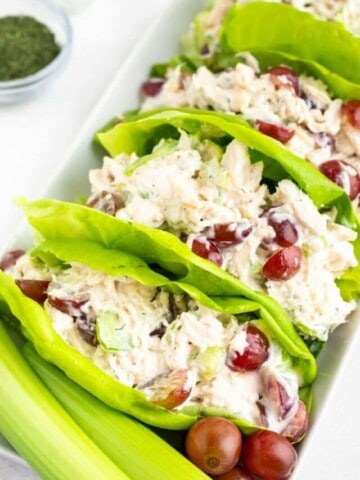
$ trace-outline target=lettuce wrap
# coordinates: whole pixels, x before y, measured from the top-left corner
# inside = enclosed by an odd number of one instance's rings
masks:
[[[225,225],[232,221],[238,222],[248,229],[248,237],[232,256],[228,249],[224,252],[222,267],[256,290],[263,290],[262,280],[255,281],[256,274],[268,257],[253,253],[256,248],[263,249],[266,225],[262,218],[273,204],[287,204],[282,212],[291,215],[288,219],[303,225],[305,233],[308,224],[312,224],[316,243],[321,236],[323,243],[315,247],[322,256],[322,261],[311,250],[311,233],[297,245],[302,246],[305,257],[304,269],[331,270],[332,254],[322,264],[328,243],[341,256],[349,246],[337,242],[319,227],[326,217],[314,209],[337,204],[339,221],[357,230],[357,217],[352,211],[348,198],[343,191],[338,200],[332,201],[332,195],[339,191],[339,187],[325,178],[318,170],[290,153],[278,142],[264,137],[237,117],[199,111],[174,109],[140,115],[137,120],[120,123],[111,130],[98,133],[98,139],[113,156],[124,151],[113,161],[105,158],[103,168],[89,173],[93,194],[87,205],[106,211],[119,218],[167,230],[182,238],[187,235],[187,244],[195,251],[191,240],[197,240],[202,233],[208,240],[215,236],[209,230],[214,225]],[[301,330],[313,336],[311,324],[314,313],[306,310],[301,311],[278,288],[281,282],[267,286],[267,291],[283,305]],[[358,297],[358,268],[353,257],[352,263],[343,265],[339,270],[346,271],[346,280],[339,282],[345,300]],[[316,277],[315,272],[301,280],[309,286],[309,295],[313,296],[310,290],[318,290],[317,283],[323,284],[325,296],[327,280]],[[283,179],[295,179],[316,205],[310,208],[309,201],[295,186]],[[330,305],[337,294],[335,288],[328,300],[322,299],[318,303]],[[326,331],[314,327],[316,337],[326,339]],[[318,310],[315,300],[310,301],[305,299],[297,302],[312,305],[313,311]],[[300,284],[291,286],[293,281],[282,284],[297,291],[303,290]],[[264,181],[275,193],[264,196]],[[247,249],[246,259],[239,260],[241,248]],[[227,139],[226,134],[241,140],[242,144]],[[331,310],[341,312],[341,300],[338,306],[332,305]],[[255,239],[261,230],[263,235],[258,246]],[[244,150],[244,143],[249,147],[249,160]],[[211,250],[212,260],[217,263],[215,252]],[[249,235],[252,221],[257,225]],[[356,235],[348,231],[353,240],[357,242]],[[337,267],[336,279],[342,276]],[[300,210],[294,203],[297,196]],[[200,162],[195,159],[196,155],[202,156]],[[323,317],[330,318],[331,312]]]
[[[307,193],[317,207],[321,208],[336,205],[338,212],[338,221],[353,228],[357,225],[356,215],[344,190],[331,181],[312,165],[287,150],[280,142],[268,137],[253,129],[249,123],[239,117],[218,112],[207,111],[185,108],[165,108],[155,111],[143,112],[131,117],[128,121],[113,124],[96,134],[96,139],[112,157],[122,153],[135,153],[142,156],[149,154],[161,138],[178,138],[180,129],[190,133],[200,133],[201,137],[210,139],[221,144],[233,138],[245,144],[250,148],[253,161],[260,161],[264,163],[264,177],[270,180],[277,181],[284,178],[291,178]]]
[[[98,286],[111,285],[118,290],[117,296],[121,297],[130,285],[152,297],[147,303],[151,303],[159,296],[166,299],[165,304],[172,298],[172,314],[187,316],[182,328],[191,320],[191,310],[204,312],[220,325],[240,328],[242,322],[256,326],[267,338],[271,348],[275,348],[277,361],[286,375],[297,379],[303,400],[309,406],[311,396],[309,386],[316,376],[315,360],[279,306],[267,298],[248,289],[225,274],[212,273],[211,263],[206,271],[195,265],[199,260],[193,261],[168,249],[166,243],[160,246],[147,229],[131,225],[122,225],[100,212],[90,211],[84,207],[48,201],[24,207],[35,224],[45,221],[40,229],[48,239],[35,247],[30,256],[24,253],[4,269],[17,280],[0,271],[0,307],[4,316],[18,318],[23,333],[33,344],[40,355],[60,368],[73,380],[109,405],[154,426],[176,430],[188,428],[201,415],[220,415],[230,418],[246,433],[266,427],[266,411],[279,401],[280,392],[289,402],[281,402],[275,409],[281,419],[278,428],[282,430],[286,424],[281,423],[292,407],[294,416],[297,406],[281,385],[280,377],[273,375],[271,365],[263,364],[249,375],[263,375],[261,379],[269,396],[269,403],[258,407],[257,424],[215,405],[202,405],[199,400],[183,405],[185,384],[180,383],[180,403],[171,401],[162,394],[170,392],[162,374],[134,388],[124,383],[118,370],[109,372],[110,366],[104,367],[105,357],[112,359],[120,352],[125,358],[130,357],[132,351],[140,352],[139,347],[126,337],[126,327],[114,323],[115,312],[111,310],[117,300],[104,290],[100,303],[100,311],[96,311],[96,302],[83,299]],[[153,263],[170,265],[173,270],[189,268],[195,276],[207,278],[209,287],[213,281],[226,290],[228,296],[210,297],[196,288],[181,281],[170,281],[162,274],[151,269],[148,264],[129,252],[139,248],[142,239],[143,256]],[[225,355],[221,348],[215,346],[195,352],[190,361],[200,363],[205,379],[216,378],[216,372]],[[181,317],[174,316],[160,336],[158,331],[148,334],[159,341],[171,342]],[[53,236],[63,219],[66,225],[64,231],[71,225],[76,238]],[[121,323],[125,317],[136,290],[130,290],[131,294],[122,306],[122,315],[117,320]],[[140,311],[133,317],[143,322],[141,329],[145,328],[152,318],[149,312],[142,320]],[[47,214],[55,213],[51,221],[49,216],[40,214],[41,204],[46,205]],[[181,302],[185,297],[193,304],[188,312]],[[42,281],[42,299],[33,293]],[[170,241],[176,241],[163,232],[153,232]],[[95,326],[91,327],[90,316],[96,312]],[[154,312],[159,312],[163,305],[155,304]],[[128,245],[128,252],[120,247],[121,243]],[[131,239],[137,237],[137,245],[133,245]],[[148,370],[148,365],[144,364],[140,369]],[[164,378],[172,378],[167,370]]]
[[[248,51],[260,57],[262,68],[281,64],[285,64],[298,70],[297,73],[307,73],[325,82],[335,94],[341,98],[359,98],[359,78],[353,68],[359,60],[358,52],[360,40],[356,38],[338,22],[340,16],[335,17],[335,11],[339,6],[328,7],[329,22],[325,22],[311,15],[311,7],[308,1],[304,11],[300,11],[293,7],[275,2],[239,2],[220,0],[194,18],[188,33],[184,36],[182,54],[170,61],[172,65],[182,63],[190,70],[205,64],[214,70],[228,67],[230,62],[234,66],[234,53]],[[357,34],[360,35],[360,7],[349,3],[341,13],[346,17],[352,18],[354,27],[358,28]],[[322,2],[314,2],[315,9]],[[251,24],[251,36],[247,26]]]

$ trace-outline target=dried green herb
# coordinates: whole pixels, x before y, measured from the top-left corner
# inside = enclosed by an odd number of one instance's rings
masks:
[[[50,63],[60,53],[60,48],[55,39],[54,35],[47,26],[33,18],[28,16],[8,16],[0,18],[0,81],[6,81],[25,77],[37,72]]]

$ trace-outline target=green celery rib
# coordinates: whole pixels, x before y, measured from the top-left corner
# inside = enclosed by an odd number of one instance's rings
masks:
[[[46,388],[24,359],[9,336],[2,322],[0,320],[0,431],[23,458],[27,461],[43,480],[130,480],[81,429]]]
[[[29,342],[23,349],[24,356],[52,393],[92,440],[97,443],[110,459],[134,480],[204,480],[210,478],[153,432],[138,422],[115,410],[100,401],[71,380],[57,368],[43,360],[36,352]]]

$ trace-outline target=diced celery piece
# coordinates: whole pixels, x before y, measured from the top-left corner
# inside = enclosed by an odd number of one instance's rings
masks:
[[[199,354],[196,358],[196,363],[200,365],[200,371],[202,376],[207,379],[210,379],[214,377],[224,363],[225,359],[225,349],[221,347],[215,346],[208,346],[205,351]]]
[[[112,311],[103,311],[97,316],[96,323],[96,330],[97,338],[101,346],[106,350],[110,351],[131,350],[131,337],[123,332],[117,313]]]

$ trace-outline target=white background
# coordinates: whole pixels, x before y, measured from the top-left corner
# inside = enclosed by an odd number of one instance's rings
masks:
[[[38,196],[52,171],[61,160],[91,110],[133,46],[145,30],[172,0],[93,0],[85,10],[71,16],[74,33],[74,43],[70,61],[59,77],[37,96],[15,105],[0,105],[0,163],[2,170],[1,183],[0,222],[1,227],[0,250],[10,241],[11,234],[21,218],[20,212],[13,204],[13,199],[23,195],[31,199]],[[319,428],[312,436],[311,447],[306,450],[299,480],[354,480],[360,477],[360,386],[360,342],[356,343],[332,395],[328,400],[328,407],[322,416]],[[0,480],[24,480],[37,478],[28,469],[17,463],[0,458]]]

